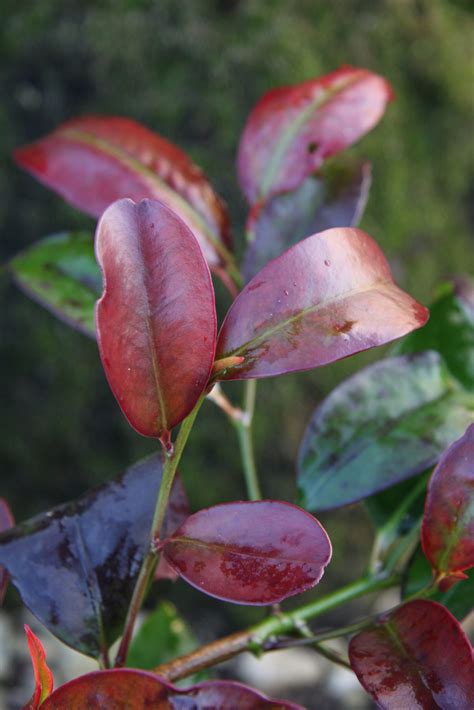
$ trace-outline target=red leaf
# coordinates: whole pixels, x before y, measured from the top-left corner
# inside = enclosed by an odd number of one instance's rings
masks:
[[[332,554],[330,541],[324,529],[316,519],[296,506],[278,501],[257,501],[228,503],[200,511],[188,518],[172,537],[163,542],[163,551],[166,559],[185,580],[202,591],[212,596],[237,603],[259,605],[275,603],[313,587],[318,583]]]
[[[178,473],[174,479],[172,491],[172,497],[170,497],[166,514],[161,534],[163,538],[173,534],[180,525],[186,520],[190,513],[188,499],[181,477]],[[175,582],[179,576],[170,566],[161,555],[154,576],[154,580],[167,579]]]
[[[243,133],[239,148],[238,171],[241,187],[251,205],[278,193],[295,189],[311,174],[318,169],[326,158],[348,147],[373,128],[379,121],[384,113],[387,102],[393,98],[391,87],[385,79],[367,70],[348,67],[343,67],[327,75],[293,86],[277,88],[264,95],[251,112]]]
[[[421,535],[423,550],[437,575],[438,580],[442,580],[444,589],[459,579],[465,578],[464,570],[474,567],[474,423],[467,430],[463,437],[450,446],[440,460],[430,480],[426,502]]]
[[[191,411],[206,386],[214,359],[216,326],[214,294],[208,268],[198,244],[186,225],[169,209],[158,201],[144,200],[137,204],[130,200],[121,200],[108,208],[99,222],[96,239],[97,258],[104,274],[104,292],[96,307],[96,323],[100,353],[109,384],[130,424],[142,435],[166,439],[168,432]]]
[[[379,707],[388,710],[433,710],[437,708],[444,710],[468,710],[474,706],[474,660],[472,648],[461,627],[447,609],[436,602],[424,600],[415,600],[405,604],[384,618],[376,628],[359,633],[350,641],[349,652],[351,665],[360,682],[376,701]]]
[[[46,663],[45,652],[43,646],[39,640],[27,625],[24,626],[25,630],[34,671],[35,681],[35,690],[32,699],[25,705],[23,710],[36,710],[41,704],[50,694],[53,690],[54,681],[53,680],[53,675]]]
[[[227,210],[200,169],[177,147],[133,120],[119,117],[89,116],[69,121],[59,126],[49,135],[29,145],[17,149],[14,154],[17,163],[44,184],[57,192],[74,206],[98,218],[110,204],[118,199],[128,197],[136,201],[147,197],[161,200],[180,215],[196,236],[210,265],[217,268],[226,258],[227,250],[232,247]]]
[[[0,497],[0,533],[13,527],[14,527],[15,523],[14,517],[6,500]],[[9,576],[7,570],[0,564],[0,606],[3,602],[8,584]]]
[[[385,257],[375,242],[365,232],[352,228],[335,228],[314,235],[300,242],[266,265],[247,285],[232,304],[219,333],[216,360],[243,355],[243,363],[218,374],[220,379],[246,379],[272,376],[317,367],[391,341],[423,325],[428,318],[428,311],[395,285]]]
[[[299,706],[281,701],[272,701],[256,691],[239,683],[228,681],[211,681],[187,688],[176,688],[159,677],[149,672],[130,669],[117,669],[91,673],[75,679],[57,689],[42,706],[41,710],[87,710],[93,708],[97,710],[109,710],[113,708],[131,710],[171,710],[218,710],[285,710],[305,710]]]

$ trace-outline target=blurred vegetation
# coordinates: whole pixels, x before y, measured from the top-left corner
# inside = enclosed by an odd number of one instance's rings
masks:
[[[62,120],[88,112],[133,116],[181,146],[202,166],[230,206],[239,250],[246,208],[237,186],[234,167],[238,139],[249,110],[263,93],[274,86],[297,82],[328,72],[345,63],[366,67],[386,76],[393,84],[397,98],[376,130],[351,150],[374,163],[374,184],[362,226],[378,240],[391,262],[398,282],[425,303],[442,280],[473,267],[472,243],[474,179],[472,123],[474,72],[472,4],[458,0],[336,0],[324,3],[307,0],[78,0],[2,0],[2,21],[0,25],[1,103],[0,217],[2,224],[2,263],[38,238],[69,228],[94,229],[94,223],[16,169],[10,157],[14,147],[45,134]],[[126,425],[105,382],[94,343],[67,328],[16,290],[2,273],[1,286],[2,365],[1,369],[2,495],[9,499],[19,519],[78,495],[154,449],[154,442],[136,436]],[[305,374],[259,383],[256,429],[256,447],[265,496],[293,500],[295,454],[311,410],[339,380],[383,354],[379,351]],[[197,424],[181,466],[193,508],[245,497],[233,431],[218,410],[208,403]],[[371,531],[360,506],[322,516],[335,545],[334,563],[323,583],[324,591],[355,576],[364,563]],[[175,590],[184,601],[227,610],[227,624],[247,621],[261,612],[204,601],[199,593],[178,585]],[[240,397],[240,385],[228,385],[229,396]],[[227,297],[219,290],[223,310]]]

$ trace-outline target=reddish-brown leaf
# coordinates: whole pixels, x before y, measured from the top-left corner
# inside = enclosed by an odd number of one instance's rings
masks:
[[[214,359],[216,326],[214,294],[208,268],[198,244],[189,229],[168,207],[154,200],[144,200],[137,204],[126,198],[111,205],[102,216],[97,229],[96,244],[97,257],[104,274],[104,292],[96,307],[96,324],[100,353],[109,384],[130,424],[142,435],[166,439],[168,432],[190,412],[206,386]]]
[[[189,517],[171,537],[164,541],[163,550],[165,558],[178,573],[191,584],[209,595],[237,603],[259,605],[275,603],[306,590],[318,583],[331,557],[331,545],[325,530],[315,518],[296,506],[286,503],[268,500],[264,501],[227,503],[203,510]]]
[[[392,99],[392,89],[385,79],[367,70],[349,67],[343,67],[325,76],[292,86],[277,88],[264,95],[251,112],[244,130],[239,148],[238,169],[240,185],[250,204],[256,203],[278,193],[295,189],[311,174],[318,169],[326,158],[348,147],[373,128],[381,119],[388,101]]]
[[[47,665],[44,648],[39,640],[29,627],[25,625],[25,630],[34,671],[35,683],[35,689],[31,700],[24,706],[23,710],[37,710],[41,704],[50,694],[53,690],[54,681],[52,672]]]
[[[375,628],[359,633],[350,641],[349,652],[351,665],[360,682],[383,710],[470,710],[474,705],[474,659],[472,647],[459,624],[446,608],[436,602],[424,600],[415,600],[405,604],[383,618]]]
[[[0,497],[0,532],[7,530],[15,525],[14,517],[6,500]],[[9,578],[7,570],[0,564],[0,606],[3,602],[8,584],[8,580]]]
[[[91,673],[76,679],[58,688],[41,707],[41,710],[110,710],[186,710],[291,710],[305,710],[295,704],[272,700],[244,685],[230,681],[211,681],[187,688],[176,688],[159,677],[149,672],[130,669],[117,669]]]
[[[233,303],[222,326],[218,339],[216,361],[238,356],[245,358],[241,363],[220,371],[216,379],[244,379],[266,377],[317,367],[393,340],[423,325],[428,317],[428,311],[395,284],[385,257],[373,239],[360,230],[352,228],[335,228],[314,235],[300,242],[266,265],[247,285]]]
[[[58,126],[51,134],[29,145],[17,149],[14,154],[16,162],[41,182],[57,192],[71,204],[93,216],[99,217],[111,202],[127,197],[137,201],[143,198],[153,198],[161,200],[176,212],[191,229],[196,236],[210,265],[215,268],[226,261],[227,250],[232,248],[227,211],[201,170],[177,147],[133,120],[120,117],[88,116],[74,119]]]
[[[474,423],[467,430],[463,437],[450,446],[440,460],[429,483],[421,534],[423,550],[438,578],[445,587],[456,580],[465,578],[464,570],[474,567]]]

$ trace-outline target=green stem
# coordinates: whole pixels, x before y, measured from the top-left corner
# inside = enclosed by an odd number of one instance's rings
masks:
[[[251,500],[258,500],[262,498],[255,461],[252,432],[252,424],[255,405],[257,380],[247,380],[245,384],[244,407],[240,417],[231,419],[237,432],[245,481],[246,483],[248,498]]]
[[[152,579],[153,574],[157,564],[158,556],[154,546],[155,541],[161,531],[174,479],[180,459],[198,412],[206,396],[202,395],[192,411],[182,423],[171,455],[166,455],[162,473],[162,478],[157,500],[150,535],[150,549],[143,561],[137,580],[129,607],[124,627],[124,631],[115,661],[115,667],[122,667],[125,663],[137,616],[140,610]]]
[[[399,576],[394,574],[375,577],[364,577],[322,598],[288,612],[269,618],[250,628],[206,645],[189,654],[177,658],[154,669],[155,673],[170,680],[175,681],[212,666],[246,651],[260,654],[265,651],[265,645],[270,644],[280,636],[298,632],[308,621],[345,603],[371,592],[380,591],[398,584]],[[359,630],[367,625],[368,620],[364,619],[356,624],[314,636],[313,640],[318,643],[328,639]]]

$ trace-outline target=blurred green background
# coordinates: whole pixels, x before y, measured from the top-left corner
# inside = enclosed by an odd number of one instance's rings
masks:
[[[473,267],[474,177],[472,121],[474,104],[474,17],[469,0],[345,0],[322,2],[311,0],[40,0],[2,0],[0,31],[0,91],[2,263],[38,238],[69,228],[94,229],[93,221],[71,208],[14,166],[10,156],[14,147],[43,135],[68,117],[92,112],[132,116],[181,146],[205,170],[230,207],[236,242],[240,250],[246,208],[235,178],[235,157],[239,136],[250,108],[267,89],[300,81],[331,71],[344,63],[370,68],[390,79],[397,97],[380,125],[350,151],[373,162],[374,183],[362,227],[376,238],[390,260],[398,283],[427,304],[440,281]],[[14,288],[4,272],[1,279],[1,390],[2,474],[0,490],[20,519],[78,495],[154,449],[153,441],[140,438],[126,425],[104,380],[95,343],[68,329]],[[311,412],[324,395],[343,378],[384,353],[378,351],[305,374],[260,382],[258,390],[256,448],[265,497],[294,499],[294,456]],[[181,466],[193,509],[245,496],[234,433],[218,410],[208,403],[197,423]],[[364,562],[371,529],[360,505],[322,517],[335,544],[334,562],[326,576],[324,590],[355,577]],[[180,583],[172,593],[184,602],[222,611],[224,629],[253,618],[260,613],[209,601]],[[240,397],[239,384],[227,387],[230,397]],[[222,311],[228,297],[219,289]]]

